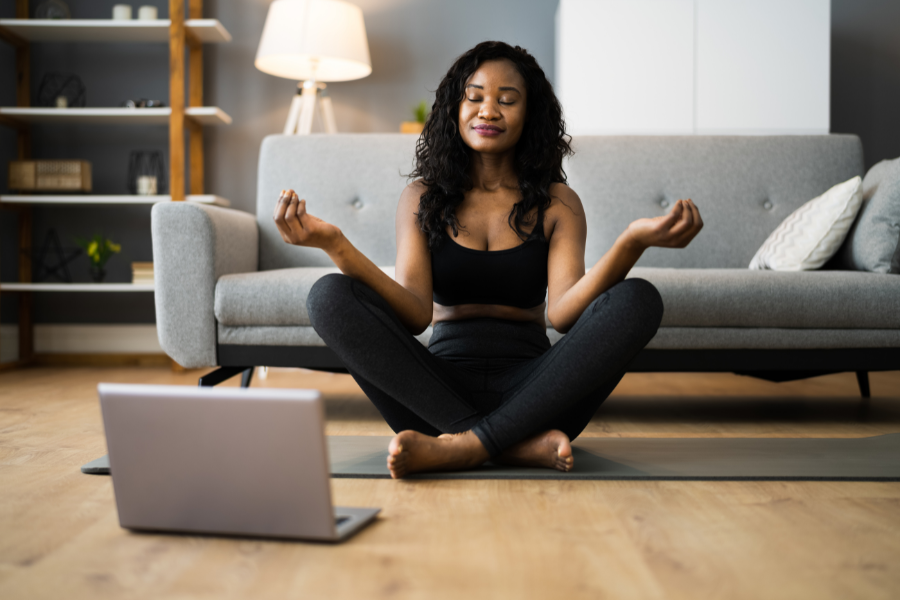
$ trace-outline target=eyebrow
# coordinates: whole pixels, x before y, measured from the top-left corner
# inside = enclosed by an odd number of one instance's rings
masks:
[[[514,91],[521,94],[520,90],[518,88],[510,86],[499,87],[499,91]],[[475,84],[468,84],[465,89],[471,88],[475,88],[483,90],[483,86]]]

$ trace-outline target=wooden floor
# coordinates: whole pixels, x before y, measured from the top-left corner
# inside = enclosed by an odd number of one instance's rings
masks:
[[[110,478],[82,475],[78,466],[106,452],[95,387],[101,381],[195,385],[200,372],[174,373],[164,368],[39,368],[0,373],[0,598],[442,598],[791,598],[900,598],[900,483],[686,482],[435,481],[333,480],[336,504],[383,507],[379,520],[343,545],[237,540],[223,538],[132,534],[118,527]],[[584,435],[629,436],[810,436],[853,437],[900,431],[900,372],[872,374],[872,400],[861,403],[853,374],[834,375],[801,382],[774,384],[732,375],[628,375]],[[389,435],[388,428],[348,376],[275,369],[253,385],[318,388],[326,394],[329,434]]]

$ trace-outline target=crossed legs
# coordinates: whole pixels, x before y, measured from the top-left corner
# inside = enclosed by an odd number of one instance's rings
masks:
[[[310,292],[308,307],[312,324],[327,345],[336,352],[393,429],[399,433],[389,447],[389,466],[396,477],[415,471],[471,468],[489,459],[516,464],[532,464],[567,470],[572,467],[569,441],[579,434],[622,376],[628,363],[655,334],[662,316],[662,302],[656,289],[646,281],[630,278],[597,297],[563,339],[545,353],[522,366],[522,379],[503,394],[502,402],[488,414],[481,413],[471,400],[458,368],[432,355],[403,327],[387,303],[367,286],[349,277],[335,274],[320,279]]]

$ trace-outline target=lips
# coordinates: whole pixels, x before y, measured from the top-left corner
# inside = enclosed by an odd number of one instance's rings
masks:
[[[488,136],[493,136],[498,135],[504,131],[504,130],[496,126],[484,124],[479,124],[474,127],[475,131],[481,135]]]

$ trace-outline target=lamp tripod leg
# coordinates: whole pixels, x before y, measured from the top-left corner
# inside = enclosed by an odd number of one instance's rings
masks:
[[[337,133],[336,125],[331,97],[327,96],[319,96],[319,106],[321,111],[326,133],[331,134]]]
[[[295,133],[297,129],[297,126],[300,115],[302,104],[301,94],[295,94],[293,97],[290,109],[283,133],[285,135],[291,135]]]
[[[301,96],[302,107],[296,132],[300,135],[306,135],[311,133],[312,124],[317,96],[317,90],[315,86],[310,86],[304,85]]]

